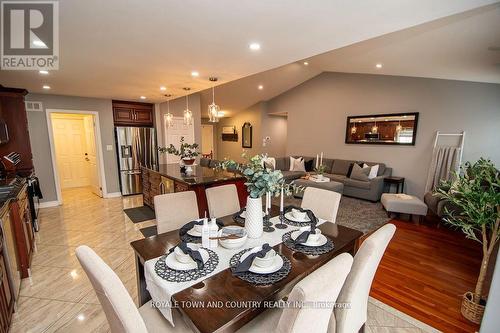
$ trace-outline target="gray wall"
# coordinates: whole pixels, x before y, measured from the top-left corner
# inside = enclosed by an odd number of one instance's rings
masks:
[[[36,173],[40,180],[44,197],[43,202],[58,200],[57,199],[48,132],[46,113],[46,109],[80,110],[91,111],[97,111],[99,115],[103,157],[106,181],[107,193],[120,192],[119,185],[117,163],[115,151],[113,118],[112,109],[112,103],[110,99],[102,99],[66,96],[39,94],[28,94],[25,100],[38,101],[43,103],[44,112],[28,112],[28,123],[34,163]],[[112,145],[113,151],[107,151],[105,145]]]
[[[426,180],[436,130],[447,132],[466,131],[464,161],[477,159],[482,156],[492,159],[496,165],[500,165],[500,85],[446,80],[375,75],[336,73],[324,73],[269,101],[268,112],[288,112],[287,154],[315,155],[323,150],[327,157],[383,162],[394,169],[394,175],[406,177],[408,193],[422,197]],[[407,146],[357,145],[344,143],[346,122],[346,116],[351,115],[404,112],[415,111],[420,112],[416,142],[415,146]]]
[[[192,112],[193,116],[195,142],[201,144],[201,108],[200,93],[197,93],[189,95],[189,108]],[[165,137],[164,116],[168,111],[167,102],[164,102],[157,105],[157,109],[160,112],[156,112],[156,126],[158,135],[157,136],[158,147],[162,147],[165,146],[165,142],[164,137]],[[186,108],[186,97],[184,96],[170,101],[170,112],[176,117],[183,117],[183,112]],[[166,157],[164,154],[160,154],[160,163],[166,163]]]

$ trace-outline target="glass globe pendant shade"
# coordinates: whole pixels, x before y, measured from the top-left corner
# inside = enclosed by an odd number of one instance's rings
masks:
[[[357,129],[354,125],[351,129],[351,134],[355,134],[357,131]]]
[[[187,125],[192,125],[193,121],[193,118],[192,113],[189,109],[185,109],[187,110],[184,110],[184,124]]]
[[[165,116],[166,121],[167,125],[168,128],[173,127],[173,116],[169,111]]]
[[[208,106],[208,110],[209,122],[218,122],[219,120],[219,115],[220,107],[214,103],[213,103]]]

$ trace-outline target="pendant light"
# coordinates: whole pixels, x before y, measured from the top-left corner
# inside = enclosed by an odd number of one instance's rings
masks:
[[[215,105],[214,88],[216,86],[212,86],[212,91],[213,103],[208,106],[208,110],[209,122],[214,122],[214,123],[219,121],[219,114],[220,108],[216,103]],[[217,80],[217,78],[215,77],[211,77],[208,79],[212,82],[216,82]]]
[[[167,112],[165,116],[165,118],[166,124],[168,128],[173,127],[173,115],[170,111],[169,104],[170,100],[168,98],[167,103]],[[166,93],[165,97],[169,98],[173,95],[167,94]]]
[[[402,129],[402,125],[401,127],[400,119],[399,122],[397,126],[396,127],[396,132],[398,132],[399,133]]]
[[[376,134],[378,131],[378,129],[376,121],[375,120],[375,125],[372,127],[371,132]]]
[[[351,128],[351,134],[355,134],[357,131],[357,127],[356,129],[355,122]]]
[[[187,94],[186,97],[186,108],[183,113],[184,123],[186,125],[192,125],[193,121],[192,111],[189,110],[189,94]],[[188,92],[191,89],[187,87],[183,89]]]

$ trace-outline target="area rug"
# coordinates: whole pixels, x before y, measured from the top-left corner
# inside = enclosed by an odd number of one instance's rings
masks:
[[[123,210],[133,223],[137,223],[142,222],[149,220],[155,219],[155,215],[154,210],[153,210],[147,206],[139,206],[141,207],[137,207],[126,209]]]
[[[148,226],[150,227],[146,227],[139,230],[144,236],[146,238],[152,236],[157,235],[157,226]]]
[[[385,224],[390,220],[387,215],[380,202],[375,203],[359,199],[343,196],[342,197],[337,215],[336,223],[354,229],[358,230],[366,234],[373,232]],[[284,205],[293,205],[300,206],[302,199],[290,197],[284,200]],[[273,205],[279,205],[279,198],[273,198]]]

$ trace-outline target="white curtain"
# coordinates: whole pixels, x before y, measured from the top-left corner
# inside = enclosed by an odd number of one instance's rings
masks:
[[[458,169],[459,158],[460,152],[460,147],[436,146],[433,151],[433,154],[428,174],[425,190],[427,192],[434,190],[439,184],[441,180],[449,180],[453,177],[453,173]]]

